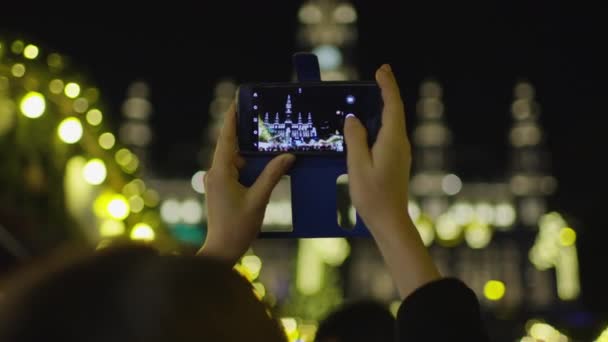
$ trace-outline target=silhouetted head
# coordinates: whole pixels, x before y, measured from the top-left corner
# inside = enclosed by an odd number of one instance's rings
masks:
[[[347,303],[332,313],[321,322],[317,331],[315,341],[320,342],[361,342],[365,341],[384,342],[392,342],[395,338],[395,319],[389,310],[384,305],[374,300],[368,299]]]
[[[254,294],[249,282],[233,270],[231,266],[216,260],[191,256],[160,256],[152,249],[144,247],[124,247],[117,249],[108,249],[91,256],[57,266],[40,266],[11,284],[2,301],[0,323],[0,340],[17,342],[28,341],[148,341],[287,341],[277,320],[270,318],[266,307]]]

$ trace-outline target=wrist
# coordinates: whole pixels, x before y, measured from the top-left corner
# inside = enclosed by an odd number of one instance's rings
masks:
[[[203,245],[197,253],[198,256],[202,256],[216,258],[227,262],[231,264],[235,264],[238,259],[240,258],[240,254],[226,247],[230,244],[222,243],[221,241],[213,239],[208,236],[205,241]]]

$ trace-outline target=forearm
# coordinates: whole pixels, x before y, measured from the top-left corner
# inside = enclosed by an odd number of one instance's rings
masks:
[[[406,215],[402,217],[376,223],[369,227],[383,257],[390,273],[398,289],[401,298],[405,298],[418,288],[432,281],[440,278],[441,276],[431,257],[423,243],[411,219]]]

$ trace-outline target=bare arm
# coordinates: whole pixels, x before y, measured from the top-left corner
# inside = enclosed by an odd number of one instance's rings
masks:
[[[411,150],[406,131],[404,107],[395,78],[390,66],[384,64],[376,73],[376,79],[381,89],[384,106],[382,114],[382,125],[375,143],[371,150],[367,143],[367,132],[359,120],[353,116],[349,116],[345,123],[345,134],[348,151],[347,159],[348,163],[349,185],[352,201],[359,214],[370,230],[380,250],[402,298],[404,298],[423,285],[441,277],[408,214],[407,208],[408,200],[408,189],[411,161]]]

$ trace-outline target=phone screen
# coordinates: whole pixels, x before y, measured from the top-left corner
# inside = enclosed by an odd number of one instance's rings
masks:
[[[241,151],[271,154],[287,152],[304,153],[342,154],[345,150],[343,127],[345,117],[351,113],[364,121],[369,117],[377,115],[379,102],[378,87],[373,83],[350,83],[350,84],[326,82],[315,84],[287,84],[253,85],[246,87],[246,91],[239,90],[239,117],[240,129],[239,134]]]

